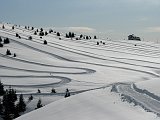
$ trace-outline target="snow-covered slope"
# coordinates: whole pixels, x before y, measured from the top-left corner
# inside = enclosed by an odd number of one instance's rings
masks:
[[[88,92],[73,96],[69,98],[60,100],[56,102],[50,104],[36,111],[34,111],[19,118],[16,120],[36,120],[34,119],[43,120],[53,120],[51,119],[60,120],[98,120],[96,119],[105,120],[142,120],[140,119],[147,120],[152,120],[152,119],[156,120],[156,115],[155,115],[151,113],[146,113],[142,108],[138,107],[134,108],[135,106],[124,103],[120,100],[117,94],[113,93],[111,93],[109,88],[105,89],[104,89],[93,91]]]
[[[61,33],[60,37],[56,36],[56,33],[52,33],[42,37],[41,39],[39,35],[34,35],[36,28],[33,30],[24,29],[24,26],[15,26],[14,31],[12,28],[13,25],[4,23],[5,29],[1,29],[2,23],[0,25],[0,35],[3,39],[7,37],[11,40],[9,44],[4,44],[4,47],[0,48],[0,79],[7,88],[10,84],[15,90],[16,88],[18,94],[23,93],[27,102],[28,95],[34,95],[34,100],[27,104],[27,112],[34,110],[37,101],[40,97],[42,100],[42,105],[47,105],[40,109],[36,110],[17,119],[20,120],[29,120],[33,119],[46,120],[50,120],[54,117],[56,120],[71,119],[84,119],[88,120],[106,119],[114,120],[121,119],[127,120],[138,119],[143,119],[147,120],[158,119],[154,113],[158,114],[157,109],[151,106],[147,107],[149,103],[143,104],[143,100],[138,96],[143,94],[136,91],[133,87],[133,82],[137,86],[141,88],[138,84],[142,82],[143,89],[148,86],[152,87],[151,83],[153,79],[159,79],[160,75],[159,71],[160,67],[160,45],[155,43],[138,41],[111,40],[93,39],[88,40],[82,39],[80,40],[65,38],[65,33]],[[128,103],[123,103],[119,94],[124,94],[129,96],[135,100],[141,106],[148,109],[153,113],[149,113],[139,107],[135,107]],[[69,88],[72,96],[70,98],[64,99],[64,95],[66,88]],[[118,93],[110,93],[110,88],[115,85]],[[12,55],[8,56],[6,54],[7,49],[11,50]],[[57,92],[56,94],[51,93],[51,88],[55,88]],[[16,33],[20,34],[21,39],[15,37]],[[44,40],[47,40],[47,45],[43,44]],[[41,89],[41,93],[37,93],[37,89]],[[158,91],[158,85],[153,87]],[[155,85],[159,83],[158,80],[154,82]],[[14,53],[16,53],[17,57],[13,57]],[[152,96],[149,96],[148,100],[152,99]],[[27,39],[32,36],[32,40]],[[123,83],[128,84],[124,87]],[[100,44],[96,45],[98,41]],[[156,91],[151,91],[156,93]],[[160,104],[159,102],[155,104]]]

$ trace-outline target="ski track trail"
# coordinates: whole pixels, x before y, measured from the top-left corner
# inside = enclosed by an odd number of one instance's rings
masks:
[[[131,84],[119,84],[118,86],[117,84],[117,89],[119,93],[126,95],[132,98],[137,105],[139,105],[147,110],[152,112],[158,115],[160,115],[160,101],[157,100],[153,98],[152,97],[145,94],[140,93],[136,91],[133,89]],[[128,99],[127,97],[126,99]]]

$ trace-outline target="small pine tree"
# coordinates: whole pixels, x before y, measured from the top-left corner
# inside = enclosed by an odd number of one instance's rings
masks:
[[[99,45],[99,42],[97,42],[97,45]]]
[[[13,31],[14,30],[14,26],[12,26]]]
[[[19,37],[19,35],[20,34],[16,33],[16,37]]]
[[[31,40],[32,40],[32,36],[29,36],[28,39]]]
[[[2,117],[6,120],[12,120],[14,118],[18,117],[19,115],[18,111],[16,109],[15,102],[17,99],[16,91],[12,89],[11,90],[11,86],[8,91],[7,89],[5,93],[3,96],[3,105],[4,109],[3,112],[3,116]]]
[[[37,35],[37,32],[35,30],[34,35]]]
[[[44,32],[42,30],[39,34],[39,36],[44,36]]]
[[[14,57],[16,57],[17,56],[15,52],[13,56]]]
[[[0,41],[0,47],[3,47],[3,45]]]
[[[5,29],[5,26],[3,24],[2,29]]]
[[[19,97],[19,101],[16,107],[17,107],[18,112],[24,112],[26,109],[26,105],[24,101],[23,95],[22,93]]]
[[[25,29],[27,29],[27,26],[25,26]]]
[[[56,93],[56,91],[53,87],[51,90],[51,93]]]
[[[49,33],[52,33],[54,31],[51,29],[50,28]]]
[[[65,96],[65,98],[70,96],[70,93],[67,87],[66,92],[64,98]]]
[[[69,38],[69,36],[66,32],[66,38]]]
[[[80,38],[80,39],[84,37],[83,36],[81,33]]]
[[[7,55],[11,55],[11,53],[9,49],[7,49],[6,54]]]
[[[0,96],[4,95],[5,93],[4,86],[2,82],[0,80]]]
[[[4,39],[4,44],[9,44],[10,42],[9,38],[5,38],[7,39]]]
[[[57,36],[60,36],[60,34],[61,33],[57,32]]]
[[[0,115],[2,115],[3,111],[2,99],[0,97]]]
[[[37,105],[36,109],[43,107],[42,102],[41,104],[41,99],[39,99]]]
[[[37,32],[39,32],[38,28],[36,31]]]
[[[41,28],[40,31],[43,32],[43,28]]]
[[[41,93],[40,89],[38,89],[37,93]]]
[[[2,42],[2,38],[0,36],[0,42]]]
[[[34,30],[34,27],[32,27],[31,30]]]
[[[71,35],[71,38],[74,38],[75,36],[75,34],[73,32]]]
[[[94,39],[97,39],[96,35],[95,37],[94,35]]]
[[[47,31],[45,31],[45,36],[48,35]]]
[[[89,38],[87,35],[86,37],[87,41]]]
[[[33,96],[31,94],[28,98],[29,101],[33,100]]]
[[[48,41],[44,40],[44,44],[47,44],[47,42]]]

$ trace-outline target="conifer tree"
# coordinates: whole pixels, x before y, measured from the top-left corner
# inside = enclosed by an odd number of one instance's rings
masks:
[[[60,36],[60,34],[61,33],[57,32],[57,36]]]
[[[7,39],[4,39],[4,44],[6,44],[10,43],[10,42],[9,38],[5,38]]]
[[[67,87],[66,92],[64,98],[65,96],[65,98],[70,96],[70,93]]]
[[[37,35],[37,32],[35,30],[34,35]]]
[[[11,90],[11,86],[8,91],[7,89],[5,93],[3,96],[3,108],[4,106],[3,114],[3,118],[6,120],[12,120],[14,118],[18,117],[19,115],[17,110],[16,109],[15,102],[17,99],[16,91],[12,89]]]
[[[43,107],[42,102],[41,104],[41,99],[39,99],[37,105],[36,109]]]
[[[44,44],[47,44],[47,42],[48,41],[44,40]]]
[[[0,41],[0,47],[3,47],[3,45]]]
[[[0,36],[0,42],[2,42],[2,38]]]
[[[0,115],[2,115],[3,111],[2,99],[0,97]]]
[[[2,82],[0,80],[0,96],[4,95],[5,91],[4,90],[4,86]]]
[[[53,87],[51,90],[51,93],[56,93],[56,91]]]
[[[7,49],[6,54],[7,55],[11,55],[11,53],[9,49]]]
[[[19,101],[17,105],[17,108],[18,112],[24,112],[26,109],[26,105],[24,101],[23,95],[22,93],[19,97]]]
[[[4,25],[3,24],[2,29],[5,29]]]
[[[31,94],[28,98],[29,101],[33,100],[33,96]]]

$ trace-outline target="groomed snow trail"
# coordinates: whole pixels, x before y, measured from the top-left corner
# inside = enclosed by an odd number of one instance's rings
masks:
[[[119,93],[123,94],[132,98],[136,104],[141,106],[150,111],[158,115],[160,115],[160,101],[156,100],[150,96],[149,96],[145,94],[140,93],[134,90],[132,86],[132,84],[119,84],[116,86]]]

